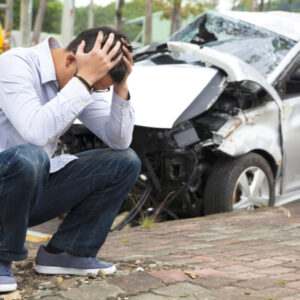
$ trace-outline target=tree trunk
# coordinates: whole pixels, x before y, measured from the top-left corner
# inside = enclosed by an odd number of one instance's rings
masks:
[[[64,0],[64,4],[62,20],[61,28],[61,38],[63,46],[67,46],[73,38],[74,32],[74,21],[75,13],[74,0]]]
[[[151,44],[152,40],[152,0],[146,0],[146,9],[145,13],[146,17],[145,24],[145,45]]]
[[[267,5],[267,6],[266,10],[269,11],[271,10],[271,3],[272,5],[271,0],[268,0]]]
[[[232,11],[234,11],[236,9],[237,1],[238,0],[233,0],[232,3]]]
[[[180,29],[181,25],[181,0],[175,0],[174,3],[172,11],[171,22],[171,30],[170,34],[172,35],[175,32]]]
[[[261,0],[260,3],[259,11],[261,11],[261,13],[264,9],[264,0]]]
[[[116,9],[116,28],[117,30],[121,30],[122,20],[122,11],[125,1],[126,0],[117,0]]]
[[[4,43],[3,47],[5,52],[6,51],[9,50],[11,45],[11,34],[13,27],[13,12],[14,0],[6,0],[6,4],[8,5],[8,9],[6,9],[5,18],[5,28]]]
[[[219,2],[223,0],[218,1],[220,0],[213,0],[209,2],[211,2],[211,8],[214,9],[218,6]]]
[[[90,0],[89,10],[88,19],[88,28],[93,28],[94,26],[94,1],[92,0]]]
[[[254,12],[258,11],[258,7],[257,0],[251,0],[251,7],[252,11],[256,11]]]
[[[33,45],[38,44],[41,30],[42,30],[42,28],[45,12],[46,12],[47,0],[40,0],[40,3],[38,11],[36,17],[34,26],[34,30],[33,34],[32,43]]]
[[[32,0],[21,0],[21,6],[20,25],[20,46],[23,47],[29,47],[30,45],[31,26],[32,24]]]

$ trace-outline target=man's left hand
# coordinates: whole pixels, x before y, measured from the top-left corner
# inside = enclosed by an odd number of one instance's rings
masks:
[[[125,45],[123,45],[122,48],[123,52],[127,55],[123,55],[122,59],[126,66],[127,72],[126,70],[126,74],[123,80],[119,83],[115,83],[114,86],[114,90],[119,96],[121,98],[125,100],[128,100],[129,96],[129,93],[127,83],[127,79],[130,74],[132,71],[133,60],[132,55]],[[122,40],[123,43],[127,43],[127,41],[123,39]]]

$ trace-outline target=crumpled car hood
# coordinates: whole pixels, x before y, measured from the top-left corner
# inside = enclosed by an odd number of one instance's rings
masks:
[[[204,62],[209,66],[214,66],[219,68],[223,70],[228,76],[228,81],[234,82],[249,81],[254,82],[258,84],[268,92],[278,104],[281,107],[281,100],[278,94],[274,88],[267,81],[261,74],[252,67],[238,58],[232,55],[226,53],[220,52],[214,49],[207,47],[203,47],[201,48],[197,45],[180,42],[168,42],[168,47],[173,54],[175,58],[180,59],[184,59],[190,62],[200,60]]]
[[[217,69],[205,67],[197,65],[179,64],[174,65],[134,66],[132,73],[128,78],[128,82],[131,95],[131,100],[136,113],[136,119],[135,124],[142,126],[160,128],[171,128],[176,120],[196,98],[201,92],[205,88],[218,72]]]
[[[132,102],[136,112],[136,125],[158,128],[170,128],[187,118],[182,118],[182,114],[187,111],[190,105],[195,103],[199,96],[218,74],[218,70],[210,66],[214,66],[224,71],[227,75],[227,80],[232,82],[249,81],[257,83],[269,93],[281,108],[281,99],[276,91],[266,80],[263,76],[250,66],[236,57],[207,47],[200,48],[198,45],[180,42],[168,42],[168,48],[173,54],[175,58],[185,61],[190,64],[158,65],[138,65],[133,68],[133,72],[129,77],[129,86],[131,93]],[[206,101],[205,105],[202,105],[201,110],[195,111],[194,115],[189,112],[190,119],[208,109],[217,100],[217,96],[211,95],[209,100],[207,97],[198,101]],[[225,88],[225,84],[221,84],[219,89],[215,89],[215,95],[219,96],[221,91]],[[191,64],[197,61],[205,62],[206,67]]]

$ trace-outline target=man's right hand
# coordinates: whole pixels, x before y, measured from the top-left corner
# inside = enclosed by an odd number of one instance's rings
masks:
[[[120,41],[117,41],[115,45],[110,52],[109,50],[114,40],[114,34],[111,32],[109,36],[102,49],[101,44],[103,40],[103,33],[100,31],[94,45],[93,49],[89,53],[84,53],[85,42],[83,40],[78,47],[76,52],[77,74],[82,77],[91,85],[100,80],[122,59],[122,52],[113,62],[112,59],[117,53],[121,45]]]

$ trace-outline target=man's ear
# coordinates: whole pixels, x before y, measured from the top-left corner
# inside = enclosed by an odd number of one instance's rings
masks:
[[[67,67],[67,68],[74,63],[75,63],[76,57],[75,59],[75,54],[74,54],[71,52],[67,54],[65,61],[65,67]]]

